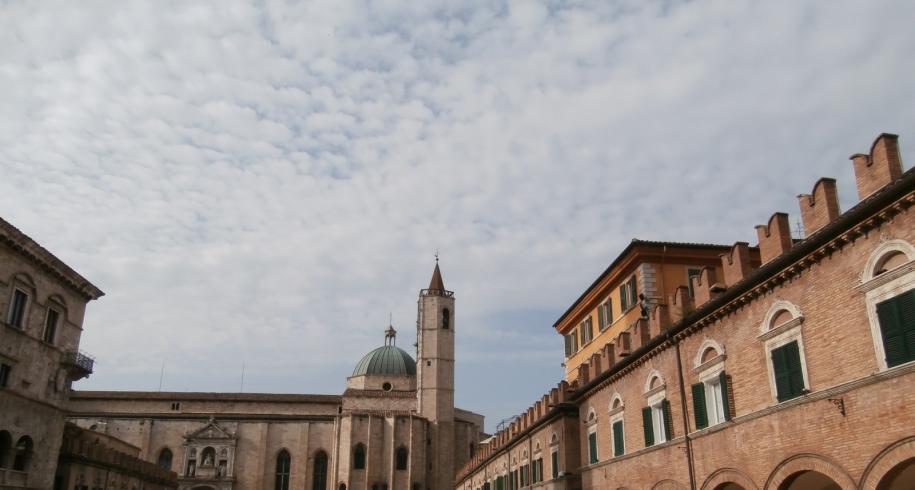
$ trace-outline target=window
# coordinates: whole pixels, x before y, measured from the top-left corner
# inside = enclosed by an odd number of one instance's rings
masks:
[[[665,442],[669,440],[672,432],[672,427],[670,415],[670,406],[668,400],[664,399],[659,402],[643,409],[643,421],[645,441],[646,447]]]
[[[389,382],[384,382],[382,385],[382,390],[385,391],[391,391],[393,388],[392,384]]]
[[[689,298],[695,298],[693,283],[692,278],[695,277],[699,277],[701,274],[701,269],[695,268],[687,268],[687,285],[689,293]]]
[[[11,365],[5,364],[0,364],[0,388],[4,388],[7,387],[12,369]]]
[[[327,480],[327,473],[328,455],[323,451],[319,451],[315,454],[313,469],[313,479],[312,490],[326,490]],[[345,486],[340,487],[345,490]]]
[[[809,391],[809,384],[806,369],[802,328],[804,317],[797,306],[784,300],[778,300],[771,306],[765,318],[758,339],[765,341],[765,349],[768,360],[767,364],[771,389],[777,402],[783,402],[797,397]]]
[[[669,402],[666,398],[666,385],[662,377],[656,370],[652,370],[648,377],[645,387],[648,406],[644,408],[642,412],[645,443],[646,447],[666,442],[672,438],[673,430]]]
[[[13,293],[9,316],[9,323],[14,327],[21,329],[23,329],[28,305],[28,294],[20,289],[16,288]]]
[[[624,312],[637,303],[637,297],[636,278],[634,274],[630,279],[619,287],[620,300],[621,311]]]
[[[578,350],[578,333],[576,329],[566,336],[566,357],[570,357],[575,354]]]
[[[180,403],[181,402],[172,402],[170,407],[172,411],[179,411],[181,406]]]
[[[9,462],[12,456],[12,436],[8,431],[0,430],[0,468],[6,468],[9,466]]]
[[[730,410],[728,375],[722,370],[718,375],[692,385],[693,406],[696,426],[698,430],[721,423],[731,418]]]
[[[558,448],[554,448],[551,452],[551,475],[552,479],[557,479],[559,476],[559,467]]]
[[[532,462],[532,479],[531,483],[535,484],[543,481],[543,462],[542,458],[538,458]]]
[[[365,446],[360,443],[355,446],[353,454],[353,469],[365,469]]]
[[[876,310],[880,325],[881,337],[884,349],[886,365],[892,367],[915,360],[915,289],[914,289],[876,304]]]
[[[777,398],[779,403],[799,396],[805,392],[805,388],[798,345],[797,341],[792,341],[771,351],[771,356],[772,366],[777,392]]]
[[[879,370],[886,370],[915,360],[915,278],[915,246],[904,240],[890,239],[883,242],[875,248],[866,264],[861,277],[861,284],[855,287],[859,292],[864,293],[867,313]]]
[[[408,465],[408,451],[406,447],[400,446],[396,451],[396,470],[406,470]]]
[[[442,325],[443,329],[450,329],[450,311],[446,308],[442,310]]]
[[[288,490],[289,486],[290,474],[291,458],[289,452],[284,449],[279,452],[276,459],[275,490]]]
[[[620,396],[617,392],[612,398],[611,407],[609,412],[611,429],[611,434],[613,446],[613,456],[616,457],[625,454],[625,447],[623,427],[624,411],[624,406]]]
[[[43,340],[48,343],[53,344],[55,339],[60,314],[56,310],[49,308],[47,311]]]
[[[612,299],[607,297],[607,300],[602,304],[598,306],[598,318],[599,330],[602,331],[608,327],[613,322],[612,305]]]
[[[596,426],[590,430],[588,436],[589,458],[589,464],[593,464],[599,461],[598,453],[597,438]]]
[[[161,449],[158,459],[158,466],[167,470],[171,470],[173,457],[172,452],[167,448]]]
[[[581,339],[581,345],[583,346],[592,340],[593,336],[592,321],[590,317],[582,321],[579,328]]]
[[[623,455],[625,452],[625,448],[623,426],[623,420],[614,421],[611,426],[613,441],[614,457]]]
[[[197,452],[196,448],[191,448],[189,453],[187,465],[186,470],[186,476],[196,476],[196,460]]]

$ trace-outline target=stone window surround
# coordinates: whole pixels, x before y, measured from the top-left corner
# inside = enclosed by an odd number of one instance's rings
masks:
[[[871,254],[862,273],[861,282],[855,289],[864,294],[866,309],[879,373],[888,370],[879,320],[875,306],[879,303],[915,288],[915,247],[903,240],[893,239],[885,239]],[[888,255],[899,252],[903,254],[908,258],[908,262],[891,270],[875,276],[877,267]],[[896,365],[893,369],[900,367]]]
[[[625,405],[620,394],[617,391],[611,398],[610,407],[611,407],[608,413],[609,417],[609,423],[611,438],[611,444],[613,444],[613,426],[616,422],[623,421],[623,441],[624,447],[623,454],[625,454],[625,428],[624,415]],[[612,408],[616,401],[619,401],[619,406]],[[614,454],[612,450],[610,454]],[[619,456],[611,456],[615,458]]]
[[[655,417],[661,417],[659,424],[663,429],[664,425],[663,414],[661,408],[661,404],[666,398],[666,384],[662,376],[656,369],[652,369],[645,383],[645,391],[644,395],[647,401],[647,406],[651,408],[652,418],[653,425],[655,422]],[[662,444],[668,442],[670,438],[665,427],[660,433],[656,433],[654,445]],[[660,383],[654,388],[650,388],[651,383],[656,377]]]
[[[34,287],[30,286],[28,282],[22,280],[16,275],[11,282],[7,310],[5,316],[5,320],[6,324],[14,328],[24,331],[28,331],[28,323],[30,314],[30,310],[34,302],[35,296],[34,291]],[[12,321],[14,297],[17,290],[26,295],[26,302],[23,310],[22,323],[21,327],[13,325]]]
[[[764,343],[765,361],[772,399],[779,404],[774,371],[771,358],[771,351],[795,341],[797,341],[805,393],[811,390],[807,366],[802,326],[805,318],[799,307],[788,301],[779,299],[772,304],[766,314],[764,320],[759,328],[761,334],[756,338]],[[778,325],[772,325],[773,320],[781,311],[787,311],[793,318]]]

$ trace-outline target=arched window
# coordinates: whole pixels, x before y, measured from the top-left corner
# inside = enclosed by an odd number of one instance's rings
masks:
[[[879,368],[883,370],[915,361],[915,247],[906,241],[895,239],[883,242],[872,252],[861,278],[861,284],[855,288],[864,293],[868,316]]]
[[[613,444],[613,456],[616,457],[625,454],[624,416],[624,405],[620,393],[615,393],[612,398],[610,411],[609,411],[611,431],[611,437]]]
[[[12,462],[12,438],[9,432],[5,431],[0,431],[0,468],[9,468]]]
[[[767,365],[771,390],[777,401],[782,402],[798,397],[809,391],[809,383],[807,375],[804,350],[803,329],[804,316],[799,308],[789,301],[777,300],[770,307],[760,327],[760,334],[757,338],[764,342],[764,349],[768,360]]]
[[[402,446],[396,450],[396,470],[406,470],[408,463],[408,451],[406,447]]]
[[[326,452],[322,451],[319,451],[315,454],[313,467],[312,490],[326,490],[327,480],[328,457]],[[340,490],[346,490],[345,484],[341,484]]]
[[[33,453],[33,444],[32,439],[28,436],[22,436],[17,443],[15,457],[12,470],[24,472],[28,471],[29,464]]]
[[[289,486],[291,459],[289,452],[284,449],[278,453],[276,460],[275,486],[275,490],[288,490]]]
[[[361,442],[354,447],[353,456],[353,469],[365,469],[365,447]]]
[[[442,323],[443,329],[449,329],[450,327],[450,311],[446,308],[442,310]]]
[[[158,466],[167,470],[171,470],[172,466],[173,453],[167,448],[163,448],[160,452],[158,459]]]

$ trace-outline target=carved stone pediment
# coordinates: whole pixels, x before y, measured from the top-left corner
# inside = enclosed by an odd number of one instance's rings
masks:
[[[201,428],[189,433],[184,436],[186,440],[233,440],[237,437],[232,432],[218,424],[218,423],[212,416],[207,423]]]

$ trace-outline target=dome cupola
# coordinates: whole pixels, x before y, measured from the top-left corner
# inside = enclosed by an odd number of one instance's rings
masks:
[[[396,346],[396,331],[390,325],[385,332],[385,345],[371,351],[360,360],[353,371],[352,376],[373,375],[416,375],[416,364],[414,359],[406,352]]]

